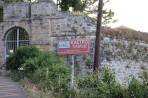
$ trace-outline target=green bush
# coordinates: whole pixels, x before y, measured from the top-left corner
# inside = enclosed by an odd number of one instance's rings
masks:
[[[76,94],[75,98],[148,98],[148,78],[146,73],[144,73],[144,76],[142,81],[138,81],[136,78],[132,77],[132,79],[129,77],[130,82],[126,86],[115,81],[115,77],[114,73],[113,73],[107,68],[102,68],[102,69],[99,73],[99,75],[92,73],[88,73],[86,74],[82,77],[77,79],[76,88]]]
[[[40,52],[36,47],[32,47],[24,46],[25,47],[21,47],[17,49],[14,53],[7,58],[6,63],[6,69],[9,70],[13,71],[18,69],[20,67],[22,66],[20,65],[25,63],[27,59],[36,57],[39,53]]]
[[[69,91],[69,81],[70,83],[69,75],[70,77],[69,73],[69,69],[62,65],[59,65],[55,64],[54,66],[48,67],[43,67],[39,69],[35,72],[33,77],[32,78],[35,83],[39,84],[44,91],[52,90],[52,91],[56,93],[59,92],[65,93],[65,95],[68,95]]]
[[[83,77],[77,78],[76,82],[75,86],[76,84],[76,86],[75,90],[76,94],[75,98],[97,98],[99,93],[97,92],[99,92],[98,89],[99,91],[98,86],[99,80],[98,79],[98,75],[91,73],[86,73]]]
[[[23,78],[24,78],[24,76],[29,78],[33,82],[37,84],[45,91],[50,90],[53,92],[54,92],[55,96],[63,96],[63,98],[67,98],[65,97],[69,96],[69,89],[70,75],[70,71],[68,67],[63,65],[63,59],[62,57],[57,55],[56,53],[47,51],[46,52],[42,52],[37,49],[34,47],[22,47],[18,49],[17,49],[14,54],[13,54],[7,59],[6,68],[11,70],[11,76],[14,80],[19,81]],[[16,70],[20,67],[24,68],[24,70],[22,74],[19,70]]]
[[[78,97],[79,98],[123,98],[123,94],[124,90],[120,84],[115,81],[115,76],[108,68],[104,68],[99,72],[99,76],[96,74],[92,73],[88,73],[82,77],[77,80],[77,83],[76,98]]]
[[[23,64],[22,65],[25,70],[26,75],[27,73],[30,74],[34,73],[35,71],[42,67],[50,67],[56,65],[56,64],[63,65],[63,61],[62,57],[59,56],[55,53],[48,51],[44,52],[40,52],[37,56],[33,58],[27,59],[27,61]]]
[[[68,67],[63,65],[63,60],[61,56],[56,55],[56,53],[52,52],[41,52],[38,56],[32,59],[28,59],[22,66],[24,67],[25,71],[25,75],[29,78],[35,83],[39,84],[41,88],[45,91],[51,90],[56,93],[58,92],[57,97],[60,93],[60,96],[64,96],[63,98],[67,98],[65,96],[69,96],[69,88],[70,74],[69,69]]]
[[[144,81],[145,82],[139,82],[136,78],[132,77],[131,81],[129,82],[128,87],[125,91],[125,98],[148,98],[148,83]]]

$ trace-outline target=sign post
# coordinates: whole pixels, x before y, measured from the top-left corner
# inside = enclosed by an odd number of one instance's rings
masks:
[[[70,70],[70,76],[71,74],[70,79],[70,83],[71,93],[70,98],[72,98],[73,94],[74,84],[74,55],[71,56],[72,62]]]
[[[73,92],[74,86],[74,54],[87,54],[89,51],[89,41],[86,39],[74,39],[70,40],[62,40],[58,41],[58,49],[57,53],[60,55],[73,55],[71,56],[72,62],[70,69],[70,73],[71,75],[70,82],[71,92]],[[72,93],[71,96],[72,98]]]

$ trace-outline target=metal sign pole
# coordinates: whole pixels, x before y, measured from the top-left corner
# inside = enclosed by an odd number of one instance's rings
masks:
[[[70,98],[74,97],[73,96],[74,83],[74,55],[71,56],[72,63],[70,68],[71,80],[70,84],[71,90],[71,97]]]

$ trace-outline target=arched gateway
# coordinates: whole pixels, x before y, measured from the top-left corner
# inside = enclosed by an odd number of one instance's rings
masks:
[[[18,47],[23,46],[29,45],[29,36],[25,29],[18,27],[14,27],[16,28],[11,28],[10,31],[9,29],[5,38],[5,58],[6,58],[18,48]]]

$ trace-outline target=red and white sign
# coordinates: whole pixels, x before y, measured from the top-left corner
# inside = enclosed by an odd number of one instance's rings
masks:
[[[89,51],[89,41],[86,39],[73,39],[71,40],[62,40],[58,41],[58,49],[57,53],[61,55],[70,54],[87,54]]]

